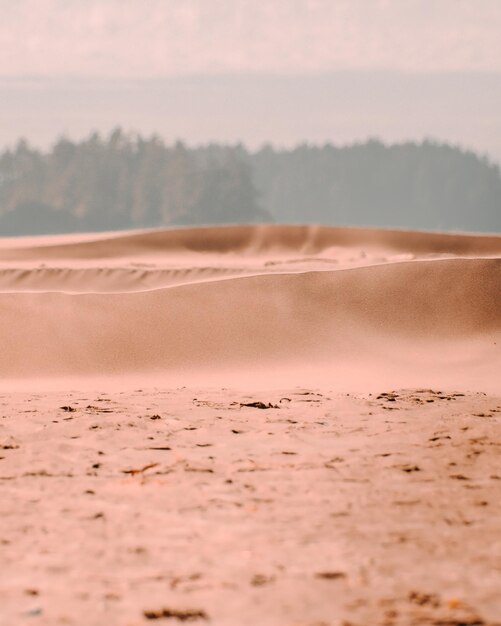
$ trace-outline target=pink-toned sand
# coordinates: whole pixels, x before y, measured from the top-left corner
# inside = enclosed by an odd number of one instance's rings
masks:
[[[287,626],[501,625],[501,237],[311,227],[255,226],[0,240],[0,626],[69,624],[134,626],[146,623]]]

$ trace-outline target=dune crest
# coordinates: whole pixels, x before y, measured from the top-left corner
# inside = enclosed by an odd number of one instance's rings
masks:
[[[27,260],[34,261],[68,259],[81,260],[99,258],[107,259],[124,257],[128,258],[158,253],[166,254],[180,252],[224,254],[268,254],[274,252],[282,252],[300,254],[318,254],[332,247],[379,247],[386,250],[423,254],[437,254],[441,253],[467,255],[501,254],[501,236],[444,233],[366,228],[333,227],[313,225],[266,225],[202,227],[123,232],[60,236],[61,235],[20,238],[16,246],[16,240],[0,240],[0,261]]]

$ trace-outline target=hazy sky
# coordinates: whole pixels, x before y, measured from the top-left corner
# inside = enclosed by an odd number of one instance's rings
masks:
[[[0,0],[0,75],[12,77],[41,75],[82,77],[162,77],[189,73],[262,72],[295,73],[361,69],[395,69],[407,71],[501,71],[501,0]]]
[[[280,145],[292,145],[301,141],[347,143],[373,136],[392,142],[430,137],[486,152],[501,163],[501,0],[0,0],[0,149],[23,136],[36,145],[46,147],[63,133],[76,140],[96,129],[105,134],[117,125],[146,134],[158,131],[168,142],[180,138],[192,144],[211,141],[244,142],[253,147],[267,141]]]

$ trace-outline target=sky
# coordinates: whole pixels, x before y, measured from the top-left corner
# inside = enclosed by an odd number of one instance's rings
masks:
[[[12,77],[29,76],[150,78],[176,75],[253,72],[292,73],[316,73],[343,70],[377,69],[426,72],[449,71],[501,71],[501,1],[495,0],[0,0],[0,75]]]
[[[106,132],[117,124],[143,133],[158,132],[169,141],[180,137],[191,143],[218,140],[256,145],[268,141],[288,146],[300,141],[345,143],[373,136],[392,141],[433,137],[470,147],[501,161],[501,0],[0,0],[0,146],[10,145],[21,135],[42,146],[64,133],[78,139],[95,129]]]

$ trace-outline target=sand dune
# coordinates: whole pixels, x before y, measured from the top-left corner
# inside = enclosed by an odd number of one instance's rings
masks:
[[[375,377],[387,370],[389,376],[405,371],[411,382],[425,380],[424,372],[444,370],[441,377],[469,373],[471,387],[496,385],[496,366],[500,365],[501,307],[501,237],[492,237],[310,227],[248,226],[116,234],[109,238],[36,245],[31,241],[0,250],[0,324],[3,348],[0,371],[3,378],[132,375],[146,373],[168,374],[172,382],[192,376],[245,376],[272,368],[277,381],[304,367],[317,377],[335,375],[343,384],[353,385],[360,376]],[[138,259],[149,259],[142,267]]]

